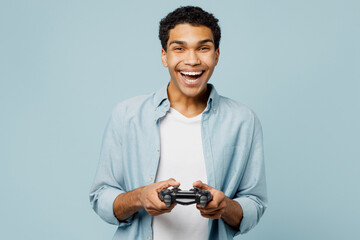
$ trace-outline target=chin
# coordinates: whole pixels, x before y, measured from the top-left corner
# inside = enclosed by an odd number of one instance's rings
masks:
[[[188,87],[181,89],[180,90],[184,96],[188,97],[192,97],[193,98],[201,95],[206,92],[206,83],[205,86],[201,86],[194,88],[189,89]]]

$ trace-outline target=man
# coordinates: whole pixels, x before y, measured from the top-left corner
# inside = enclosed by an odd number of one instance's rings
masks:
[[[237,234],[247,232],[256,225],[266,209],[267,201],[261,125],[254,113],[243,105],[217,94],[215,88],[208,82],[219,59],[220,28],[215,17],[198,7],[181,7],[170,13],[161,21],[159,35],[162,45],[161,57],[164,66],[168,68],[170,76],[169,85],[149,95],[139,96],[120,103],[114,110],[105,132],[98,169],[90,194],[90,201],[96,213],[107,222],[119,226],[113,239],[231,239]],[[212,199],[203,209],[199,204],[187,206],[172,204],[169,208],[159,198],[160,190],[179,185],[184,190],[194,187],[210,191]]]

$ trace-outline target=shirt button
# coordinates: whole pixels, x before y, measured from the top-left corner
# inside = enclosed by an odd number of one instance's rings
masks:
[[[155,149],[159,152],[160,152],[160,148]]]
[[[154,122],[158,121],[156,120],[158,119],[154,118]]]
[[[216,111],[216,108],[213,108],[214,111]]]
[[[147,240],[151,240],[151,237],[147,237]]]
[[[149,181],[153,181],[153,178],[151,177],[150,176]]]
[[[168,102],[165,102],[165,106],[169,105],[168,104]]]

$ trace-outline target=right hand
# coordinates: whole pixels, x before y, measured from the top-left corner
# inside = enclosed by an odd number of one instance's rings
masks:
[[[172,186],[180,186],[180,183],[175,180],[176,179],[171,178],[167,180],[155,183],[146,186],[142,188],[140,195],[140,201],[145,210],[152,216],[156,216],[165,213],[169,213],[176,206],[176,202],[168,207],[165,204],[159,197],[159,194],[161,190],[166,189]]]

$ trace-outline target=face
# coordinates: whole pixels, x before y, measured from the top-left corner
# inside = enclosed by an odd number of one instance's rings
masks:
[[[217,64],[219,56],[219,49],[215,50],[214,39],[211,29],[205,26],[193,26],[189,24],[179,24],[169,31],[169,39],[167,43],[167,52],[162,48],[162,61],[164,66],[168,68],[171,78],[168,89],[169,95],[174,95],[182,97],[191,98],[199,97],[206,93],[207,88],[207,84]]]

